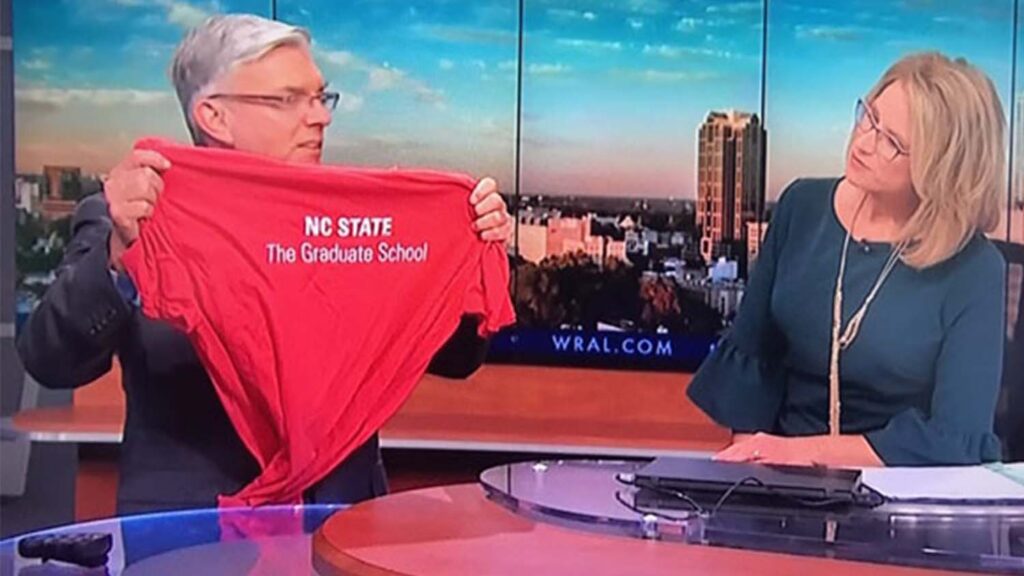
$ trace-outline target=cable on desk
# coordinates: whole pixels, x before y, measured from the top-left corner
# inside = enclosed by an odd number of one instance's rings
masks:
[[[683,492],[660,486],[654,486],[650,487],[637,485],[635,481],[629,481],[616,474],[616,480],[620,483],[631,487],[647,489],[651,490],[657,493],[674,497],[684,501],[696,512],[702,515],[706,514],[706,510],[701,505],[688,495]]]
[[[616,475],[616,479],[619,483],[636,488],[650,490],[656,493],[677,498],[685,502],[692,507],[697,514],[709,519],[715,516],[721,508],[740,486],[750,484],[766,489],[771,495],[811,508],[818,508],[847,503],[845,499],[836,498],[820,500],[807,500],[782,493],[767,485],[757,478],[752,476],[745,477],[733,483],[722,495],[710,511],[705,510],[698,502],[684,492],[660,486],[643,486]],[[620,497],[620,493],[616,491],[616,498],[619,502],[635,512],[643,514],[653,514],[657,516],[662,516],[659,512],[646,511],[632,504],[627,503]]]
[[[624,498],[621,491],[615,491],[615,497],[618,502],[625,507],[635,513],[643,515],[652,515],[660,519],[678,522],[686,522],[698,517],[703,513],[692,512],[686,513],[686,516],[677,516],[651,510],[646,510],[635,505]]]

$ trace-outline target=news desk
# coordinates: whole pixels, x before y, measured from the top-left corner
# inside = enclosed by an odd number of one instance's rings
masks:
[[[636,499],[638,491],[617,481],[618,474],[633,472],[646,461],[603,461],[567,460],[527,462],[493,468],[482,473],[480,485],[463,485],[399,494],[355,506],[327,520],[314,538],[314,563],[322,574],[628,574],[677,575],[681,573],[727,575],[857,574],[1024,573],[1024,507],[1001,506],[894,505],[826,511],[782,506],[765,507],[726,503],[710,516],[689,515],[683,510],[651,507]]]
[[[0,574],[13,576],[127,574],[204,576],[208,574],[431,575],[663,574],[770,575],[919,575],[981,573],[1024,574],[1024,508],[1001,506],[882,506],[877,508],[822,511],[773,507],[752,509],[727,502],[710,517],[689,518],[678,510],[636,508],[629,490],[615,479],[617,474],[635,470],[643,461],[564,460],[524,462],[483,471],[479,482],[397,493],[346,508],[324,506],[194,511],[112,519],[60,528],[51,532],[106,531],[115,535],[115,549],[107,568],[96,571],[77,571],[18,558],[15,539],[0,542]]]

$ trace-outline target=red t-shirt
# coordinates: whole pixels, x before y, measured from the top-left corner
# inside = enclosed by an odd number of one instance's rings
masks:
[[[165,185],[152,218],[142,224],[140,237],[123,256],[124,266],[137,285],[144,314],[167,321],[188,334],[206,368],[231,421],[260,466],[262,474],[236,494],[220,497],[221,506],[300,502],[302,494],[371,437],[399,409],[465,312],[481,315],[480,333],[490,334],[515,320],[508,292],[509,266],[502,245],[482,242],[471,228],[473,213],[468,201],[474,182],[466,176],[425,171],[374,170],[288,164],[238,152],[185,146],[148,138],[135,146],[160,152],[173,164],[163,175]]]

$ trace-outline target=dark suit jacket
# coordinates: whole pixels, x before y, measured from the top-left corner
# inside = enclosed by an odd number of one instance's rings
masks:
[[[18,350],[28,372],[45,387],[72,388],[86,384],[109,371],[115,352],[121,363],[127,404],[118,499],[119,513],[215,505],[217,494],[236,492],[258,474],[258,467],[231,425],[207,375],[186,335],[164,323],[147,318],[118,289],[108,266],[108,242],[112,227],[105,198],[100,193],[81,200],[72,219],[72,237],[54,282],[24,326],[18,341]],[[386,486],[376,436],[305,495],[311,502],[354,502],[384,493]],[[467,317],[434,359],[430,371],[444,376],[466,377],[481,365],[488,343],[476,335],[476,320]]]

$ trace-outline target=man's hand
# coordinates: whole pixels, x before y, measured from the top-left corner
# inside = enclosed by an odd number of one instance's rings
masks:
[[[483,241],[502,242],[507,242],[511,237],[513,230],[513,221],[508,212],[506,203],[499,193],[497,185],[493,179],[488,177],[480,180],[476,186],[470,197],[470,203],[473,207],[477,217],[473,224],[474,229]]]
[[[113,225],[113,230],[110,237],[110,265],[116,269],[121,270],[121,255],[139,236],[139,220],[151,216],[163,187],[162,172],[170,168],[170,162],[157,152],[145,150],[134,150],[112,169],[104,183],[104,191]]]

